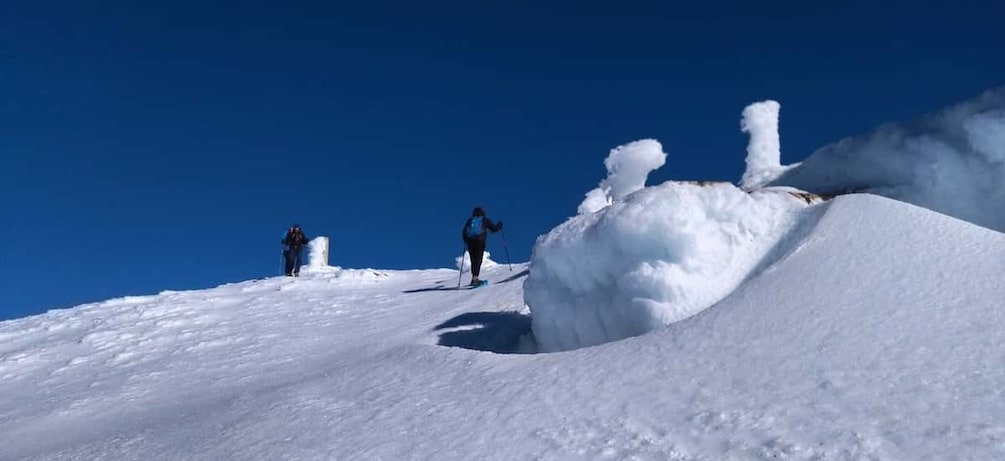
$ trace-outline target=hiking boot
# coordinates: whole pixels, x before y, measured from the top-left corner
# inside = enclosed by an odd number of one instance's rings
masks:
[[[474,277],[471,279],[470,286],[475,286],[481,283],[480,279],[476,277]]]

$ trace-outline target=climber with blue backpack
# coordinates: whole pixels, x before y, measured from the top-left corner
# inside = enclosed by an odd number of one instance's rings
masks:
[[[502,230],[503,225],[502,221],[494,222],[487,217],[483,208],[479,206],[474,208],[472,212],[472,216],[466,221],[462,231],[462,235],[471,263],[471,272],[472,276],[470,286],[478,286],[481,282],[479,278],[480,270],[483,259],[483,254],[486,246],[488,230],[494,233]]]

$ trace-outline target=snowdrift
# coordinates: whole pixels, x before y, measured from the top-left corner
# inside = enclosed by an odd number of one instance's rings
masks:
[[[740,128],[751,136],[747,149],[747,169],[738,187],[716,183],[703,188],[673,182],[645,188],[646,175],[663,164],[666,156],[657,140],[642,140],[612,150],[605,162],[609,176],[579,205],[579,214],[537,240],[531,259],[531,273],[525,284],[525,301],[533,313],[533,329],[542,350],[557,351],[595,345],[653,331],[707,309],[771,263],[776,254],[787,251],[817,218],[812,206],[820,197],[867,191],[921,206],[997,230],[1005,230],[1005,89],[999,89],[916,122],[884,126],[871,136],[845,140],[819,150],[800,165],[780,165],[779,104],[773,100],[752,104],[743,111]]]
[[[885,196],[927,208],[999,231],[1005,231],[1005,86],[916,121],[883,126],[870,135],[846,139],[819,149],[801,163],[789,169],[769,184],[791,186],[821,194],[833,195],[851,192],[867,192]]]
[[[1005,373],[1000,366],[1005,350],[1005,235],[929,210],[874,195],[857,194],[839,197],[820,206],[821,216],[809,234],[771,266],[710,309],[649,335],[580,351],[601,362],[632,354],[627,363],[605,368],[605,373],[630,373],[631,367],[644,367],[653,386],[676,395],[668,405],[651,404],[680,446],[691,449],[680,459],[1003,459],[1005,455]]]
[[[671,182],[639,191],[595,213],[583,214],[571,219],[537,240],[531,262],[531,272],[524,286],[526,302],[532,311],[533,331],[542,350],[555,351],[590,346],[638,335],[689,317],[728,295],[758,268],[767,264],[779,245],[799,238],[803,223],[811,223],[814,218],[807,202],[783,189],[766,189],[749,194],[730,184],[697,185]]]

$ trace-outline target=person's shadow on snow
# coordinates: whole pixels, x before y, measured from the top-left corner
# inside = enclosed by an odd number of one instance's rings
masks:
[[[497,283],[508,283],[529,275],[529,269],[526,269],[522,271],[503,280]]]
[[[438,281],[435,287],[433,287],[412,289],[403,291],[403,293],[408,294],[427,292],[448,291],[455,291],[472,289],[472,287],[468,285],[460,285],[458,286],[446,285],[447,281]],[[496,283],[501,284],[511,282],[527,276],[529,275],[529,270],[525,268],[525,270]]]
[[[471,289],[471,287],[466,285],[460,287],[454,286],[439,285],[434,287],[413,289],[409,290],[404,290],[403,293],[408,294],[418,293],[425,292],[448,291],[457,291],[462,290]]]
[[[464,313],[436,326],[433,330],[452,330],[440,333],[438,345],[450,347],[456,347],[505,354],[521,354],[536,353],[536,346],[531,329],[531,316],[508,310],[507,312],[478,312]]]

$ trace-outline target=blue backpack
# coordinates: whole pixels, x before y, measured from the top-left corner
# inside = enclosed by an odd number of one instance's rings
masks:
[[[475,238],[479,237],[482,232],[483,222],[483,217],[479,216],[473,216],[465,230],[465,236],[469,238]]]

